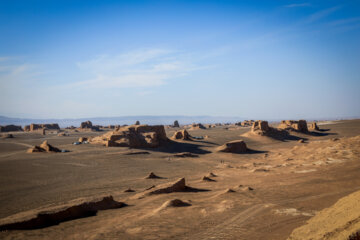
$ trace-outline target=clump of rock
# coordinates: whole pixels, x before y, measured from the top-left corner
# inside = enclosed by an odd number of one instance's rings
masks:
[[[196,124],[195,124],[196,123],[192,124],[190,130],[207,129],[206,128],[203,124],[200,123]]]
[[[159,179],[163,177],[161,177],[156,175],[156,174],[152,172],[150,173],[149,174],[145,179]]]
[[[264,135],[270,131],[270,128],[267,121],[258,120],[258,121],[253,122],[253,124],[251,130],[251,131],[259,134],[260,135]]]
[[[87,137],[80,137],[78,140],[78,142],[83,143],[89,140],[88,139]]]
[[[311,123],[309,128],[310,130],[314,130],[319,131],[320,129],[317,124],[318,123],[314,122],[312,123]]]
[[[39,146],[37,146],[37,145],[33,147],[28,149],[27,152],[27,153],[44,152],[50,153],[51,152],[61,152],[61,150],[47,143],[49,142],[45,141]]]
[[[180,127],[180,125],[178,121],[176,120],[175,119],[173,126],[174,127],[178,127],[176,128]]]
[[[249,126],[253,126],[251,125],[256,121],[252,120],[243,120],[245,121],[241,122],[241,126],[245,127]]]
[[[217,151],[220,152],[237,153],[243,153],[248,151],[248,149],[245,142],[242,140],[236,140],[228,142],[221,146],[217,148]]]
[[[108,147],[124,147],[143,148],[152,147],[150,148],[158,147],[167,142],[169,142],[163,125],[152,125],[154,126],[146,125],[133,125],[129,126],[121,127],[115,131],[109,132],[101,136],[90,139],[90,143],[96,144],[100,144],[104,145]]]
[[[306,133],[308,132],[308,129],[306,120],[301,120],[297,121],[293,120],[282,120],[279,126],[278,127],[279,129],[283,129],[292,131],[296,131]]]
[[[172,199],[174,200],[169,200],[164,203],[161,207],[161,208],[176,207],[181,207],[190,206],[192,205],[179,199]]]
[[[177,140],[192,140],[190,134],[186,131],[188,130],[183,129],[185,130],[182,130],[176,131],[172,137],[172,139]]]
[[[45,130],[60,130],[60,128],[58,124],[56,123],[52,123],[54,124],[33,124],[27,125],[24,127],[24,131],[32,132],[33,131],[42,130],[40,131]]]
[[[21,126],[11,125],[6,125],[4,126],[0,126],[0,132],[8,132],[19,131],[23,131],[23,130]]]
[[[192,188],[185,185],[185,178],[181,178],[173,182],[167,183],[162,184],[157,186],[153,186],[149,188],[145,191],[141,193],[135,195],[133,198],[137,199],[142,198],[146,196],[152,195],[163,194],[167,194],[175,192],[185,192]]]
[[[100,130],[99,126],[94,126],[91,121],[84,121],[86,122],[82,122],[79,129],[81,130],[85,130],[98,131]]]
[[[98,199],[95,199],[91,201],[80,202],[79,204],[73,205],[67,204],[56,207],[52,207],[51,209],[33,214],[22,216],[14,220],[9,217],[12,220],[3,219],[0,225],[0,231],[9,230],[26,230],[43,228],[59,224],[59,223],[80,218],[82,218],[96,215],[99,210],[103,210],[121,208],[127,206],[125,203],[121,202],[115,201],[112,196],[109,196]]]

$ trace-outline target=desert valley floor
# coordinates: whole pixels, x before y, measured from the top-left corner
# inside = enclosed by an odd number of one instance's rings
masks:
[[[193,136],[207,136],[203,139],[188,141],[171,141],[166,146],[150,149],[131,149],[123,147],[109,147],[93,144],[72,145],[78,138],[101,135],[105,132],[76,132],[69,130],[69,136],[59,136],[55,134],[42,135],[38,133],[13,133],[14,138],[0,139],[0,223],[9,222],[22,217],[31,216],[55,207],[111,195],[116,201],[126,203],[125,207],[98,211],[96,215],[63,222],[52,226],[28,230],[8,230],[0,232],[0,239],[219,239],[287,239],[295,229],[303,225],[318,212],[333,205],[340,199],[360,189],[360,120],[329,121],[318,125],[323,130],[307,133],[292,132],[288,138],[280,139],[250,134],[250,127],[239,127],[234,125],[213,127],[209,129],[188,131]],[[161,194],[142,194],[152,187],[176,181],[183,177],[191,190]],[[226,142],[243,138],[251,152],[239,154],[216,152],[215,149]],[[64,153],[26,153],[26,149],[45,141],[61,149],[70,150]],[[180,199],[184,204],[179,207],[173,206],[168,200]],[[167,128],[166,132],[169,139],[178,128]],[[190,152],[193,156],[180,156],[176,153]],[[151,172],[161,178],[145,178]],[[130,187],[134,192],[126,192]],[[204,175],[210,178],[203,180]]]

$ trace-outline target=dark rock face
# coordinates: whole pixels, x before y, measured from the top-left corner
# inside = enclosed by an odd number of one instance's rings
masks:
[[[248,151],[248,149],[244,141],[242,140],[234,140],[236,141],[231,141],[226,143],[218,148],[217,150],[220,152],[237,153],[243,153]]]
[[[175,119],[173,126],[174,127],[180,127],[179,122],[176,120]]]
[[[179,140],[191,140],[191,137],[189,133],[184,129],[185,130],[182,130],[176,131],[172,137],[172,139]]]
[[[6,125],[4,126],[0,126],[0,132],[6,132],[19,131],[23,131],[22,127],[21,126],[11,125]]]
[[[46,130],[44,129],[51,130],[60,130],[60,128],[58,124],[56,123],[52,123],[54,124],[33,124],[27,125],[24,127],[24,131],[29,131]]]
[[[0,226],[0,231],[7,230],[23,230],[38,229],[47,227],[59,224],[59,223],[72,220],[96,215],[98,210],[102,210],[120,208],[127,205],[124,203],[115,201],[112,196],[108,196],[96,201],[85,202],[78,205],[73,206],[69,206],[62,209],[46,212],[40,212],[34,217],[30,219],[26,219],[10,223],[6,223]]]
[[[61,150],[47,143],[49,142],[45,141],[39,146],[35,146],[27,150],[27,153],[44,152],[61,152]]]

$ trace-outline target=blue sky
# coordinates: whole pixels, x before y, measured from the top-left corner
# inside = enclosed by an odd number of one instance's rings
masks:
[[[304,118],[334,118],[360,116],[360,1],[284,1],[65,1],[0,0],[0,115],[13,117],[54,118],[103,117],[137,115],[202,115],[247,117],[257,119]]]

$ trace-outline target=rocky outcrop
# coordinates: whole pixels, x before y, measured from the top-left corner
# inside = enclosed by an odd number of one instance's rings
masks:
[[[263,135],[270,131],[270,128],[267,121],[258,120],[258,121],[253,122],[253,124],[251,130],[252,132],[256,132],[261,134],[262,135]]]
[[[161,179],[162,177],[156,175],[155,173],[151,172],[150,172],[148,176],[144,178],[147,179]]]
[[[87,120],[89,121],[81,122],[81,124],[79,130],[92,131],[99,131],[100,129],[100,127],[98,126],[94,126],[91,121]]]
[[[245,127],[249,126],[253,126],[251,125],[256,121],[252,120],[243,120],[245,121],[241,122],[241,126]]]
[[[232,141],[228,142],[221,146],[217,148],[218,153],[219,152],[236,153],[243,153],[248,151],[248,149],[245,142],[242,140],[234,140],[236,141]]]
[[[19,131],[23,131],[22,127],[21,126],[11,125],[6,125],[4,126],[0,126],[0,132],[6,132]]]
[[[235,126],[242,126],[242,122],[240,121],[238,122],[237,123],[236,121]]]
[[[201,123],[195,124],[196,123],[192,124],[190,129],[188,130],[193,130],[206,129],[206,127],[202,124]]]
[[[80,137],[78,140],[78,142],[82,143],[88,141],[88,138],[86,137]]]
[[[315,122],[311,123],[309,129],[312,130],[319,131],[320,129],[317,124],[318,123]]]
[[[140,125],[140,121],[136,121],[135,124],[136,125]]]
[[[174,127],[180,127],[179,122],[176,120],[175,119],[173,126]]]
[[[92,128],[92,122],[90,121],[84,121],[86,122],[81,122],[80,128]]]
[[[308,129],[306,120],[301,120],[297,121],[291,120],[282,120],[279,126],[278,127],[279,129],[283,129],[292,131],[296,131],[306,133],[308,132]]]
[[[181,192],[186,190],[185,178],[181,178],[173,182],[160,185],[150,190],[149,190],[148,194],[150,195],[155,194],[159,194],[177,192]]]
[[[189,133],[184,129],[185,130],[182,130],[176,131],[172,137],[172,139],[177,140],[191,140],[191,137]]]
[[[48,152],[46,153],[53,152],[61,152],[61,150],[47,143],[49,142],[45,141],[39,146],[35,146],[31,148],[30,147],[27,151],[27,153],[44,152]]]
[[[89,140],[91,143],[98,144],[102,144],[108,147],[130,147],[137,148],[158,147],[168,141],[168,139],[166,136],[165,130],[163,125],[156,125],[152,126],[148,125],[133,125],[131,126],[121,127],[115,131],[109,132],[101,136],[93,138]]]
[[[36,131],[41,130],[39,131],[46,130],[60,130],[60,128],[58,124],[56,123],[52,123],[54,124],[33,124],[27,125],[24,127],[24,131]]]
[[[127,206],[125,203],[115,201],[112,196],[108,196],[101,199],[96,199],[92,201],[84,202],[74,205],[67,204],[67,205],[57,207],[41,212],[33,213],[25,216],[18,219],[15,217],[9,217],[5,219],[0,222],[0,231],[11,230],[23,230],[38,229],[47,227],[59,224],[59,223],[72,220],[96,215],[99,210],[115,209]]]

